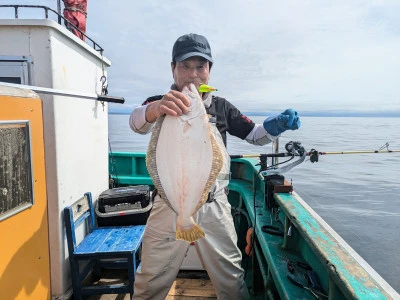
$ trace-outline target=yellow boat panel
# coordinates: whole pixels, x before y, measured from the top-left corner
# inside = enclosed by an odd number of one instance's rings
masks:
[[[11,120],[29,120],[29,126],[31,131],[32,175],[34,204],[0,221],[0,289],[2,299],[50,299],[50,273],[49,252],[46,187],[42,107],[42,101],[33,93],[22,93],[15,88],[15,93],[9,91],[0,90],[0,124],[4,124]],[[5,198],[0,192],[0,200]]]

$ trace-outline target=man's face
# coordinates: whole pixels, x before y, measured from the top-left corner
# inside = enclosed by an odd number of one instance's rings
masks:
[[[192,57],[180,62],[177,62],[175,66],[172,63],[171,65],[173,76],[175,83],[179,91],[183,91],[182,90],[184,86],[189,86],[190,83],[193,83],[198,88],[201,83],[208,84],[209,76],[210,72],[208,60],[197,57]]]

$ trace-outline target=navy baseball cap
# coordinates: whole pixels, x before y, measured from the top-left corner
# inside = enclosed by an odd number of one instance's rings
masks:
[[[209,62],[213,63],[210,46],[207,40],[204,36],[191,33],[182,36],[178,38],[173,47],[172,54],[172,62],[179,62],[191,57],[195,56],[199,56],[204,58],[208,60]]]

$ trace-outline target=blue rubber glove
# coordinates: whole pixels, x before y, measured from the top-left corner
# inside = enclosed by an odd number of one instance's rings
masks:
[[[274,136],[277,136],[289,129],[291,130],[295,130],[299,128],[301,124],[299,117],[296,111],[292,109],[287,109],[279,115],[270,116],[264,121],[263,126],[268,133]]]

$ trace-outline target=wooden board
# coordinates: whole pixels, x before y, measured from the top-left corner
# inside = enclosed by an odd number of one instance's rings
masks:
[[[210,280],[204,279],[197,279],[177,278],[174,282],[170,290],[166,299],[168,300],[172,299],[177,300],[191,299],[189,300],[200,299],[217,299],[217,297],[213,286]]]

